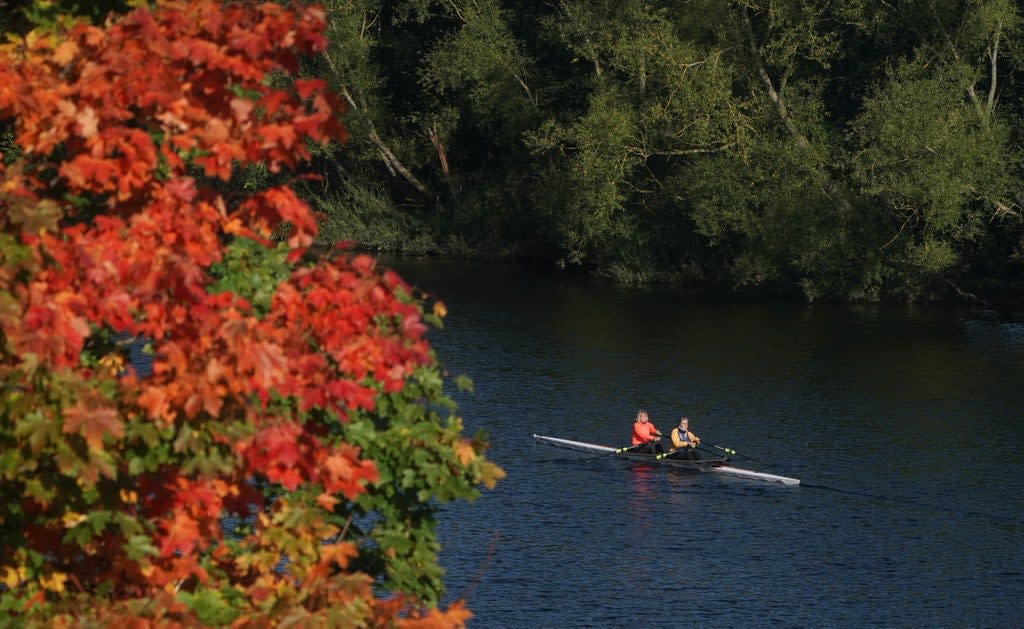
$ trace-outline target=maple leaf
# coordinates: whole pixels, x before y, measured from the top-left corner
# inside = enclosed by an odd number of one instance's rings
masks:
[[[396,628],[401,629],[461,629],[473,615],[464,605],[463,601],[455,601],[449,605],[447,611],[434,608],[427,610],[420,610],[401,615],[406,617],[396,621]]]
[[[161,557],[170,557],[178,553],[189,555],[196,547],[200,534],[198,523],[191,516],[179,511],[172,514],[169,519],[161,521],[160,526],[161,538],[158,546]]]
[[[121,175],[122,173],[116,160],[82,154],[79,154],[69,161],[63,163],[60,168],[60,174],[67,179],[70,186],[77,190],[85,190],[100,191],[111,190],[115,188],[114,178]]]
[[[300,98],[307,99],[315,93],[325,90],[327,86],[325,81],[320,79],[298,79],[294,81],[294,86]]]
[[[322,478],[325,490],[332,493],[341,492],[346,498],[351,499],[365,491],[363,482],[374,482],[378,480],[378,474],[375,464],[371,461],[357,459],[358,451],[344,443],[336,452],[326,457],[320,464]]]
[[[496,485],[497,482],[506,476],[506,472],[497,465],[490,461],[484,463],[481,474],[481,481],[487,489],[493,489]]]
[[[58,223],[63,214],[61,209],[52,199],[42,199],[35,201],[11,199],[6,208],[10,221],[15,224],[19,224],[24,232],[31,234],[36,234],[41,230],[56,231]]]
[[[316,501],[325,511],[331,512],[340,501],[332,494],[324,492],[317,496]]]
[[[86,106],[76,114],[75,119],[78,124],[78,128],[80,136],[87,139],[93,137],[97,132],[99,119],[94,109],[90,106]]]
[[[268,480],[279,484],[288,491],[295,491],[305,480],[302,475],[296,468],[280,465],[270,469],[266,472]]]
[[[79,50],[78,45],[72,40],[65,40],[56,47],[53,52],[51,57],[53,61],[60,65],[66,65],[74,59]]]
[[[472,445],[468,440],[461,439],[456,442],[454,447],[457,459],[458,459],[461,465],[465,466],[475,459],[477,455]]]
[[[345,499],[376,490],[377,464],[343,441],[336,421],[374,409],[379,399],[402,399],[405,383],[418,365],[434,365],[418,304],[401,303],[413,293],[395,273],[379,270],[368,255],[307,266],[299,262],[318,230],[317,216],[290,186],[232,192],[230,206],[209,181],[188,176],[197,171],[228,180],[240,165],[263,164],[275,173],[309,159],[308,145],[345,136],[336,116],[344,107],[321,80],[295,79],[292,90],[273,90],[270,72],[297,75],[299,55],[324,51],[325,12],[321,8],[205,0],[131,3],[136,9],[98,25],[58,20],[61,35],[33,31],[19,48],[0,46],[0,111],[9,119],[22,154],[0,170],[0,351],[13,358],[0,362],[0,380],[15,396],[33,396],[48,437],[23,427],[12,449],[54,458],[57,474],[73,478],[86,494],[118,485],[120,511],[93,536],[72,547],[68,526],[88,537],[81,492],[33,475],[28,466],[9,494],[27,517],[22,546],[4,550],[13,555],[29,547],[45,559],[36,602],[67,610],[69,589],[79,601],[104,599],[95,611],[82,611],[82,622],[122,627],[171,619],[195,625],[195,606],[183,604],[182,592],[199,601],[204,590],[241,594],[217,599],[238,626],[277,626],[283,609],[296,617],[332,608],[363,609],[350,623],[371,626],[461,626],[469,614],[456,605],[445,612],[423,610],[419,600],[399,592],[390,600],[375,599],[373,587],[385,569],[351,568],[362,551],[356,544],[320,544],[339,532],[325,517]],[[231,236],[243,235],[267,247],[286,225],[285,281],[276,276],[268,313],[229,291],[208,292]],[[113,330],[144,340],[154,348],[151,373],[114,378],[119,356],[105,346]],[[492,484],[502,473],[466,442],[455,442],[453,455],[465,469],[447,465],[439,482]],[[255,531],[224,546],[220,522],[225,513],[248,515],[256,509]],[[292,490],[301,490],[303,509],[279,518]],[[95,385],[121,396],[113,403],[84,384],[106,378]],[[294,561],[291,575],[277,571],[282,555]],[[136,619],[139,599],[153,615]],[[28,578],[13,574],[9,589]],[[396,407],[383,403],[382,420]]]
[[[373,410],[375,403],[375,395],[372,389],[358,384],[350,380],[336,380],[325,385],[325,390],[336,399],[341,400],[345,407],[353,409],[361,408],[367,410]]]
[[[97,407],[86,403],[80,402],[74,406],[64,409],[63,414],[64,422],[62,431],[67,434],[80,433],[91,449],[102,449],[104,436],[109,436],[119,439],[124,436],[124,426],[117,413],[116,409],[108,407]]]
[[[146,386],[137,399],[137,403],[145,410],[150,418],[156,420],[162,420],[167,423],[173,421],[175,414],[174,410],[171,405],[171,400],[169,396],[167,387],[163,386]]]
[[[272,343],[266,342],[254,342],[238,355],[238,362],[240,370],[247,373],[252,373],[254,383],[266,390],[270,389],[283,380],[287,364],[287,359],[282,348]]]
[[[57,571],[50,571],[45,573],[39,577],[39,582],[43,589],[54,592],[62,592],[68,579],[68,575],[65,573]]]

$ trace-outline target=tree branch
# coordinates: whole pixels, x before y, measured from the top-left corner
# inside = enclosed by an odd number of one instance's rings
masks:
[[[758,74],[768,96],[775,106],[776,112],[787,130],[798,144],[820,160],[816,168],[823,179],[822,191],[837,204],[840,209],[845,212],[853,211],[848,199],[844,197],[837,182],[828,170],[828,156],[822,154],[796,126],[781,94],[776,90],[760,52],[754,32],[747,5],[740,2],[743,26],[747,39],[747,43]],[[786,80],[792,72],[792,63],[783,75]]]
[[[989,302],[974,294],[961,288],[950,279],[946,279],[945,281],[954,291],[959,297],[967,301],[975,303],[984,306],[990,306]]]
[[[389,148],[379,135],[372,120],[367,116],[366,121],[369,128],[368,137],[377,149],[392,175],[397,172],[411,185],[429,200],[438,209],[443,209],[427,188],[397,157]],[[340,93],[354,112],[366,108],[364,99],[358,105],[346,86],[341,85]],[[323,55],[336,78],[340,74],[335,63],[326,50]]]
[[[987,110],[989,115],[993,114],[997,85],[997,66],[998,54],[1001,31],[1001,23],[997,23],[996,31],[994,35],[994,40],[991,48],[989,52],[990,64],[990,83],[987,102]]]
[[[631,147],[627,149],[628,152],[639,156],[646,159],[652,156],[665,156],[669,157],[701,154],[718,153],[734,146],[734,143],[727,143],[720,146],[710,147],[697,147],[681,149],[653,149],[637,147]]]
[[[961,63],[961,58],[957,49],[940,17],[933,0],[929,0],[929,5],[936,23],[954,59],[957,63]],[[966,89],[967,93],[977,112],[984,125],[987,124],[988,118],[985,110],[976,92],[975,84],[971,83]]]
[[[369,128],[368,137],[380,153],[390,170],[398,173],[419,192],[430,199],[431,195],[427,188],[398,158],[381,138],[371,120],[366,120]],[[356,103],[346,86],[341,86],[341,93],[351,108],[356,111],[365,108],[365,102],[360,103],[362,107]]]
[[[452,0],[447,0],[449,5],[450,5],[457,16],[463,23],[466,23],[466,19],[458,5]]]
[[[775,106],[776,112],[791,135],[803,146],[813,149],[811,143],[799,130],[793,121],[782,97],[776,90],[759,50],[746,4],[741,3],[742,21],[749,49],[755,64],[756,70],[769,98]]]
[[[536,96],[530,89],[527,83],[520,77],[518,73],[512,72],[513,76],[524,91],[527,98],[535,107],[538,106],[538,101]]]
[[[450,185],[451,179],[448,161],[446,151],[437,132],[436,125],[431,125],[427,130],[430,139],[437,152],[443,178]]]

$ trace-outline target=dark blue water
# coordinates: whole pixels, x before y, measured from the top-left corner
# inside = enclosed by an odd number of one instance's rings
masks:
[[[511,268],[401,262],[394,265],[415,285],[444,299],[450,311],[445,332],[432,333],[432,342],[451,373],[472,376],[476,393],[457,396],[468,430],[489,432],[492,457],[509,476],[474,503],[448,505],[441,514],[442,563],[448,571],[449,599],[465,596],[476,628],[661,627],[1024,627],[1024,454],[1020,445],[1024,432],[1024,324],[969,312],[792,305],[699,304],[670,291],[621,289],[570,277]],[[794,487],[633,464],[535,444],[532,433],[624,446],[636,409],[647,408],[655,425],[666,432],[681,413],[691,417],[691,428],[706,441],[730,446],[768,464],[743,461],[744,466],[800,478],[803,485]]]

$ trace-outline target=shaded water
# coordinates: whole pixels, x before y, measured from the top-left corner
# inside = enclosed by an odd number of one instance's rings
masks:
[[[449,598],[464,596],[475,614],[472,628],[623,627],[1024,627],[1023,425],[1024,325],[965,312],[827,306],[698,304],[669,291],[627,289],[511,267],[402,262],[393,264],[411,283],[444,299],[450,311],[445,332],[432,332],[432,342],[448,371],[473,377],[477,391],[456,396],[469,431],[486,430],[493,444],[490,455],[509,476],[475,503],[447,505],[441,515],[442,563],[448,571]],[[633,415],[642,406],[664,432],[681,413],[705,441],[727,445],[771,464],[741,462],[747,467],[798,477],[804,484],[794,487],[633,464],[534,444],[533,433],[611,445],[626,444]]]

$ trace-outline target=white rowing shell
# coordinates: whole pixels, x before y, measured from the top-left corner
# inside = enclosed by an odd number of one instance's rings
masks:
[[[719,473],[746,478],[772,482],[777,482],[787,485],[799,485],[800,479],[766,473],[725,465],[705,465],[695,464],[691,461],[664,459],[657,460],[651,457],[644,458],[654,463],[671,465],[677,467],[697,468],[702,471]],[[617,448],[553,437],[534,434],[533,438],[539,442],[563,448],[597,454],[613,454]]]

